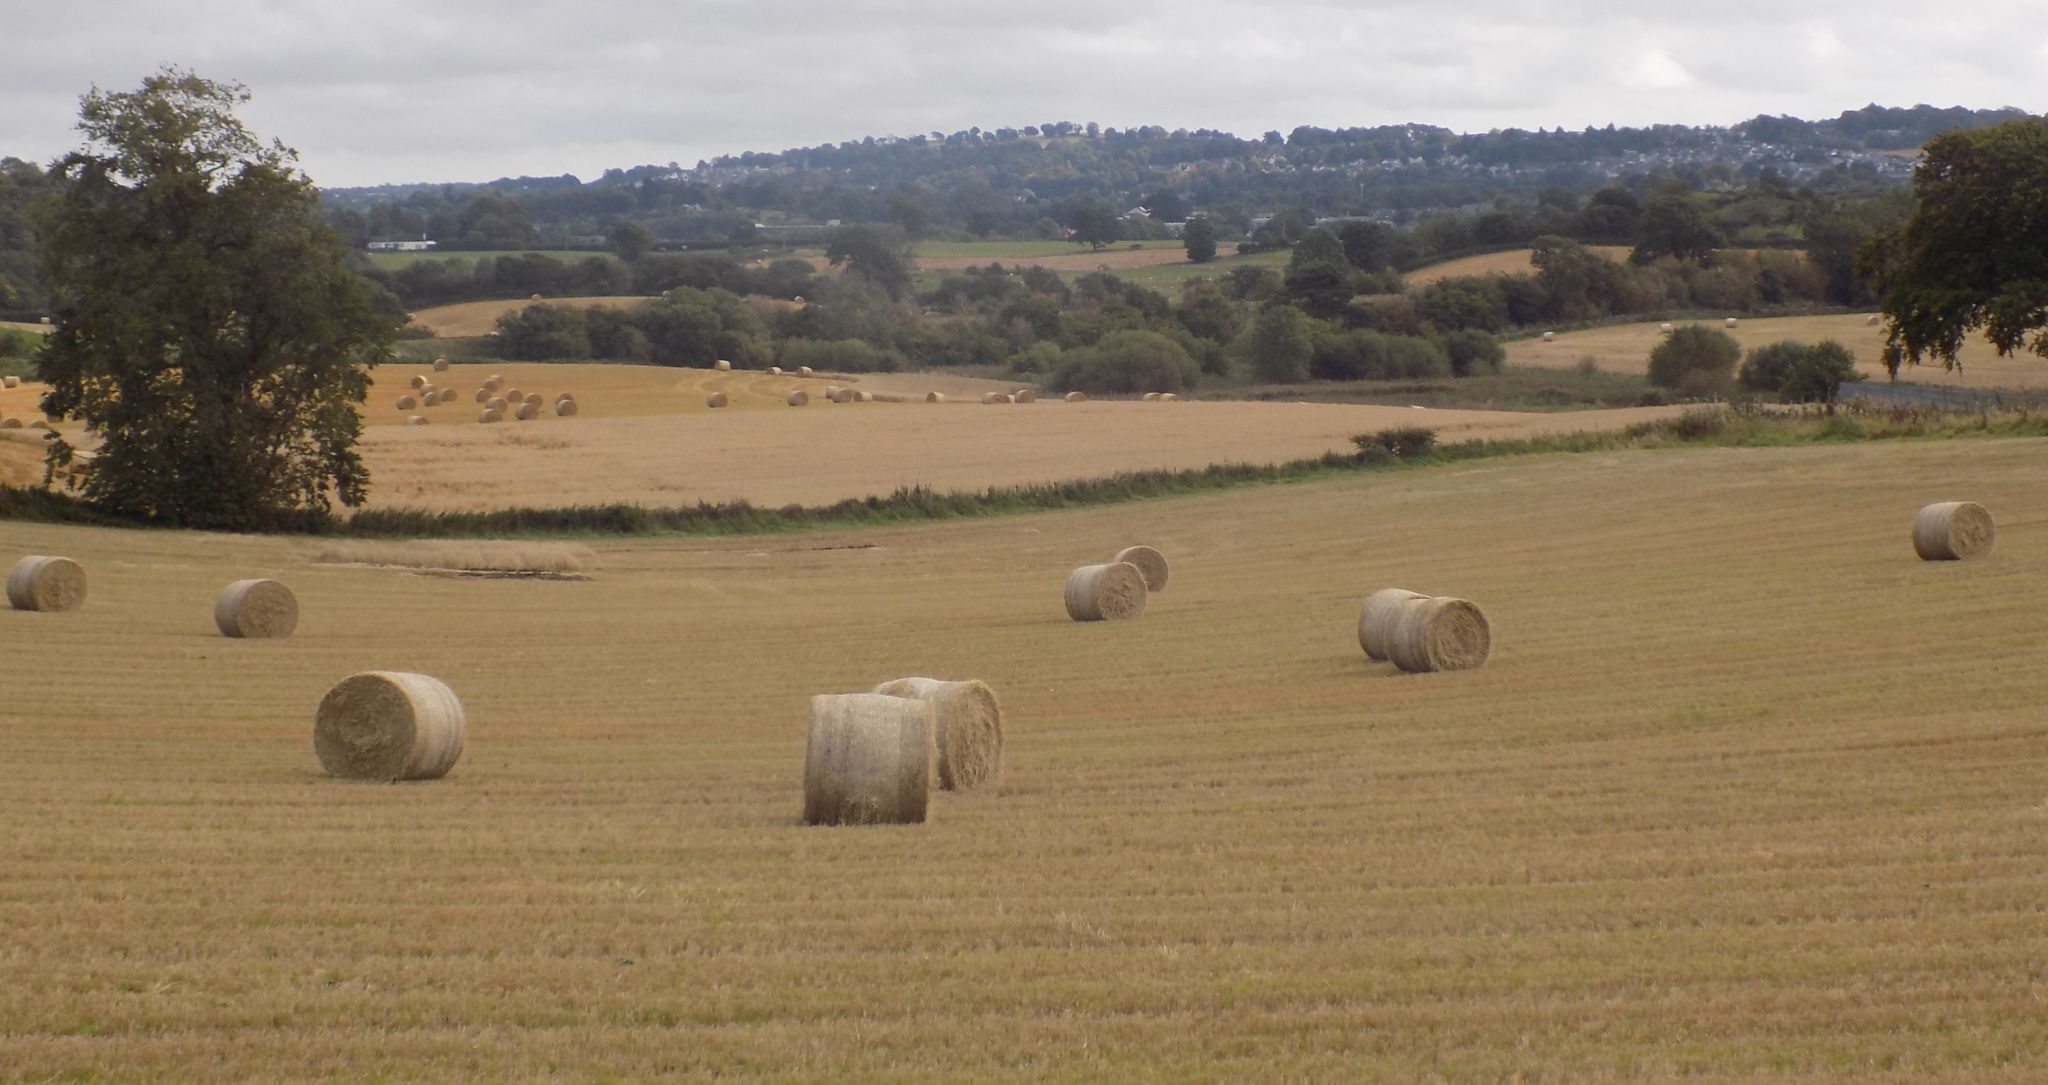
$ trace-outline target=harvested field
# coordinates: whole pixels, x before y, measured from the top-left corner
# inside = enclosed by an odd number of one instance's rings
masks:
[[[674,392],[687,413],[591,420],[614,400],[587,388],[598,375],[576,376],[583,417],[571,422],[549,418],[523,427],[427,426],[378,425],[367,429],[360,446],[373,474],[370,504],[444,510],[618,502],[663,505],[742,499],[759,504],[824,503],[918,484],[947,491],[1097,477],[1125,469],[1198,467],[1219,461],[1274,462],[1351,449],[1350,436],[1395,426],[1428,425],[1445,441],[1610,428],[1679,412],[1671,407],[1541,414],[1296,403],[1186,402],[1169,409],[1128,401],[1037,404],[1028,409],[993,411],[977,401],[881,403],[853,410],[822,401],[822,383],[754,374],[665,370],[691,393]],[[701,392],[723,381],[734,386],[733,407],[713,411]],[[789,410],[779,396],[795,386],[821,394],[804,410]],[[897,378],[921,390],[936,379],[914,374]],[[644,410],[649,399],[623,409]]]
[[[1038,266],[1061,272],[1082,273],[1106,269],[1116,270],[1188,263],[1187,254],[1182,242],[1150,243],[1144,248],[1133,250],[1125,243],[1092,252],[1087,246],[1070,243],[1050,242],[1044,244],[1012,245],[1007,248],[1016,250],[1011,256],[997,255],[998,249],[988,246],[989,252],[957,253],[915,256],[916,269],[931,271],[953,271],[985,267],[993,261],[1007,266]]]
[[[537,304],[582,308],[605,306],[624,309],[644,304],[653,299],[643,296],[579,296],[575,297],[545,298],[540,302],[524,299],[475,301],[421,309],[412,314],[413,322],[432,329],[443,338],[462,338],[494,334],[498,317]]]
[[[1998,548],[1977,562],[1921,563],[1902,529],[1917,506],[1964,492],[1996,509],[2037,507],[2048,441],[2012,439],[1533,457],[1041,515],[761,538],[600,541],[605,575],[587,582],[474,582],[313,563],[315,541],[0,524],[7,551],[69,554],[94,569],[93,604],[71,616],[4,613],[10,644],[33,635],[38,690],[0,703],[4,859],[0,1066],[18,1080],[773,1081],[2033,1081],[2048,1053],[2040,996],[2048,874],[2047,531],[2037,514],[2001,523]],[[924,826],[819,830],[800,826],[808,697],[913,673],[979,676],[1004,693],[1005,774],[993,790],[935,794]],[[464,702],[468,746],[444,780],[389,786],[325,778],[312,750],[313,706],[346,674],[400,666],[441,677]],[[1363,658],[1352,628],[1365,593],[1388,584],[1481,598],[1501,635],[1484,670],[1409,676]],[[1072,555],[1104,554],[1135,537],[1173,554],[1176,580],[1141,623],[1071,624],[1057,596]],[[289,641],[226,641],[212,634],[207,606],[228,578],[261,575],[291,582],[308,618]]]
[[[1433,264],[1404,273],[1401,278],[1408,287],[1416,288],[1449,278],[1501,274],[1533,275],[1535,271],[1532,261],[1534,249],[1517,249],[1464,257]],[[1618,263],[1627,261],[1632,250],[1626,246],[1597,246],[1588,246],[1589,250]]]
[[[52,326],[39,323],[23,322],[0,321],[0,329],[14,330],[39,334],[47,334],[52,330]]]
[[[1641,375],[1646,372],[1649,353],[1664,338],[1656,321],[1558,333],[1552,343],[1529,338],[1506,343],[1508,365],[1569,369],[1589,355],[1603,371]],[[1680,325],[1696,322],[1731,335],[1747,350],[1790,338],[1812,343],[1831,337],[1850,349],[1865,379],[1886,380],[1881,363],[1885,328],[1867,324],[1867,314],[1769,318],[1742,318],[1736,328],[1724,328],[1721,319],[1673,322]],[[1961,355],[1962,369],[1947,373],[1938,364],[1901,367],[1900,381],[1938,386],[2030,390],[2048,390],[2048,361],[2026,352],[2002,359],[1987,341],[1978,336],[1967,341]]]

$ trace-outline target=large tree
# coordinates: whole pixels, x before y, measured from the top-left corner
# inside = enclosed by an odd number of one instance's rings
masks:
[[[44,276],[54,300],[54,332],[37,358],[39,377],[50,384],[45,411],[81,420],[103,440],[84,491],[89,499],[121,514],[192,526],[248,528],[363,500],[369,475],[354,449],[369,366],[385,358],[403,314],[347,266],[339,239],[320,219],[316,191],[287,146],[258,140],[233,115],[247,90],[167,67],[126,94],[94,90],[83,98],[79,126],[89,142],[55,166],[66,183],[42,221]],[[48,453],[53,470],[74,456],[68,440],[52,439]]]
[[[2002,355],[2025,349],[2048,358],[2048,119],[2025,119],[1974,131],[1952,131],[1930,140],[1914,175],[1915,209],[1903,228],[1878,235],[1859,253],[1859,269],[1875,281],[1889,325],[1883,362],[1894,376],[1901,363],[1937,359],[1951,369],[1968,333],[1981,329]]]

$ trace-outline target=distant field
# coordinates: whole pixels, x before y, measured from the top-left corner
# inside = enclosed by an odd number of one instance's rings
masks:
[[[424,252],[369,252],[365,254],[373,267],[388,271],[397,270],[419,261],[441,261],[458,259],[472,261],[491,259],[504,256],[540,255],[566,262],[577,262],[594,256],[610,259],[614,258],[609,252],[588,250],[543,250],[473,251],[435,250]]]
[[[0,328],[39,334],[47,334],[52,330],[52,326],[34,322],[14,322],[0,321]]]
[[[1569,367],[1590,356],[1598,367],[1611,372],[1645,374],[1649,353],[1663,339],[1657,322],[1644,322],[1557,333],[1553,342],[1544,344],[1538,337],[1506,343],[1510,366]],[[1736,329],[1724,329],[1719,320],[1698,322],[1728,332],[1747,350],[1789,338],[1811,343],[1832,337],[1853,351],[1859,370],[1869,379],[1886,379],[1880,362],[1884,341],[1884,327],[1869,324],[1867,314],[1741,319]],[[1905,366],[1900,370],[1900,381],[1940,386],[2026,390],[2048,389],[2048,359],[2024,353],[2002,359],[1988,342],[1978,336],[1965,342],[1960,370],[1946,373],[1939,365]]]
[[[2048,883],[2048,527],[2038,513],[2048,440],[2001,440],[1540,456],[1034,515],[765,537],[592,540],[587,581],[478,579],[378,566],[360,543],[0,522],[5,553],[70,554],[90,571],[86,609],[62,616],[0,610],[11,692],[1,703],[0,1077],[20,1082],[884,1082],[1919,1083],[2034,1085],[2047,1061]],[[920,827],[812,829],[799,824],[807,697],[912,674],[985,679],[1008,713],[1003,778],[982,794],[938,794]],[[313,706],[341,676],[371,668],[417,669],[448,681],[468,712],[466,751],[445,781],[383,786],[323,778],[310,748]],[[1493,621],[1493,658],[1478,672],[1406,676],[1360,654],[1354,620],[1366,593],[1394,585],[1476,599]],[[1136,541],[1162,548],[1174,572],[1141,621],[1077,625],[1060,611],[1066,571]],[[2000,515],[1997,548],[1978,562],[1920,563],[1906,531],[1918,503],[1968,496]],[[293,585],[303,617],[289,641],[225,641],[209,615],[223,584],[258,575]],[[679,480],[730,466],[676,459]]]
[[[1464,257],[1422,267],[1402,274],[1403,281],[1411,288],[1419,287],[1448,278],[1500,274],[1534,274],[1533,249],[1517,249]],[[1626,262],[1632,250],[1626,246],[1587,246],[1590,250],[1616,262]]]
[[[420,309],[412,314],[413,322],[432,329],[444,338],[464,338],[492,334],[496,329],[496,320],[503,314],[520,310],[535,303],[530,298],[468,302]],[[604,306],[627,308],[644,304],[652,299],[641,296],[580,296],[543,299],[545,304],[567,307],[586,308]]]

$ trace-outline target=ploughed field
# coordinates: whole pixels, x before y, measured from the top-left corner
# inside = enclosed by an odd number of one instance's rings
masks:
[[[1137,469],[1199,467],[1218,462],[1275,462],[1353,449],[1349,437],[1396,426],[1427,425],[1443,440],[1613,428],[1678,412],[1676,407],[1546,414],[1295,403],[1106,401],[1069,404],[1049,395],[1029,404],[983,405],[981,392],[1016,385],[924,374],[801,377],[646,366],[489,363],[455,366],[433,377],[461,392],[456,402],[425,411],[392,407],[419,367],[381,366],[365,415],[371,423],[360,446],[373,475],[370,505],[444,510],[622,502],[661,506],[741,499],[767,505],[827,503],[918,484],[945,491],[1091,478]],[[575,393],[578,415],[479,426],[472,390],[491,374],[551,405],[560,390]],[[821,394],[831,385],[860,388],[901,402],[831,404]],[[810,404],[792,409],[785,399],[793,390],[808,390]],[[711,410],[706,398],[726,391],[732,406]],[[426,426],[398,426],[409,414],[429,416]],[[927,390],[947,396],[945,403],[924,402]]]
[[[466,578],[320,560],[325,541],[0,523],[6,553],[69,554],[92,578],[85,609],[68,615],[0,611],[12,695],[0,703],[0,1065],[17,1080],[288,1080],[1249,1081],[2037,1080],[2048,1046],[2041,996],[2048,899],[2048,522],[2039,511],[2044,440],[1954,441],[1528,457],[1026,516],[755,538],[592,541],[588,580]],[[987,680],[1008,713],[1006,770],[990,792],[938,796],[921,827],[813,829],[799,825],[806,697],[914,674]],[[446,780],[398,786],[340,782],[320,775],[309,738],[314,704],[343,675],[379,667],[440,676],[468,705],[468,749]],[[1353,626],[1364,595],[1387,585],[1475,599],[1493,620],[1494,651],[1484,670],[1405,676],[1359,652]],[[1065,572],[1138,541],[1167,553],[1173,578],[1138,621],[1074,624],[1061,611]],[[1999,519],[1996,547],[1970,562],[1920,563],[1907,540],[1914,509],[1950,497],[1982,501]],[[229,641],[212,632],[213,595],[231,579],[284,579],[303,610],[292,639]],[[371,543],[330,556],[381,561]]]
[[[1508,365],[1571,368],[1590,356],[1599,369],[1615,373],[1646,374],[1650,352],[1664,339],[1658,322],[1642,322],[1555,333],[1552,343],[1534,337],[1506,343]],[[1737,328],[1725,328],[1722,320],[1675,321],[1674,326],[1695,322],[1728,333],[1746,351],[1787,339],[1813,343],[1834,338],[1852,351],[1856,365],[1865,380],[1889,380],[1882,366],[1885,328],[1868,323],[1868,314],[1739,319]],[[1938,363],[1900,366],[1899,381],[1940,387],[2005,389],[2035,391],[2048,390],[2048,364],[2037,354],[2022,352],[2003,358],[1981,334],[1965,339],[1958,370],[1944,370]]]

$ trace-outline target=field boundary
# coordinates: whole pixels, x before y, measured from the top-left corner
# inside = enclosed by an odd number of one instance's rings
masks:
[[[674,535],[744,535],[935,521],[1114,504],[1267,484],[1287,483],[1521,455],[1715,447],[1777,447],[1876,440],[2048,437],[2048,414],[1868,407],[1851,403],[1833,414],[1704,408],[1617,431],[1434,443],[1434,431],[1418,428],[1357,435],[1358,451],[1266,464],[1228,463],[1196,468],[1122,472],[1104,477],[969,491],[938,491],[922,486],[900,487],[889,495],[847,499],[829,505],[764,507],[741,501],[662,507],[624,503],[443,512],[401,508],[364,510],[344,516],[306,514],[272,526],[275,533],[372,538],[503,538]],[[0,485],[0,519],[133,527],[157,526],[112,516],[70,493]]]

